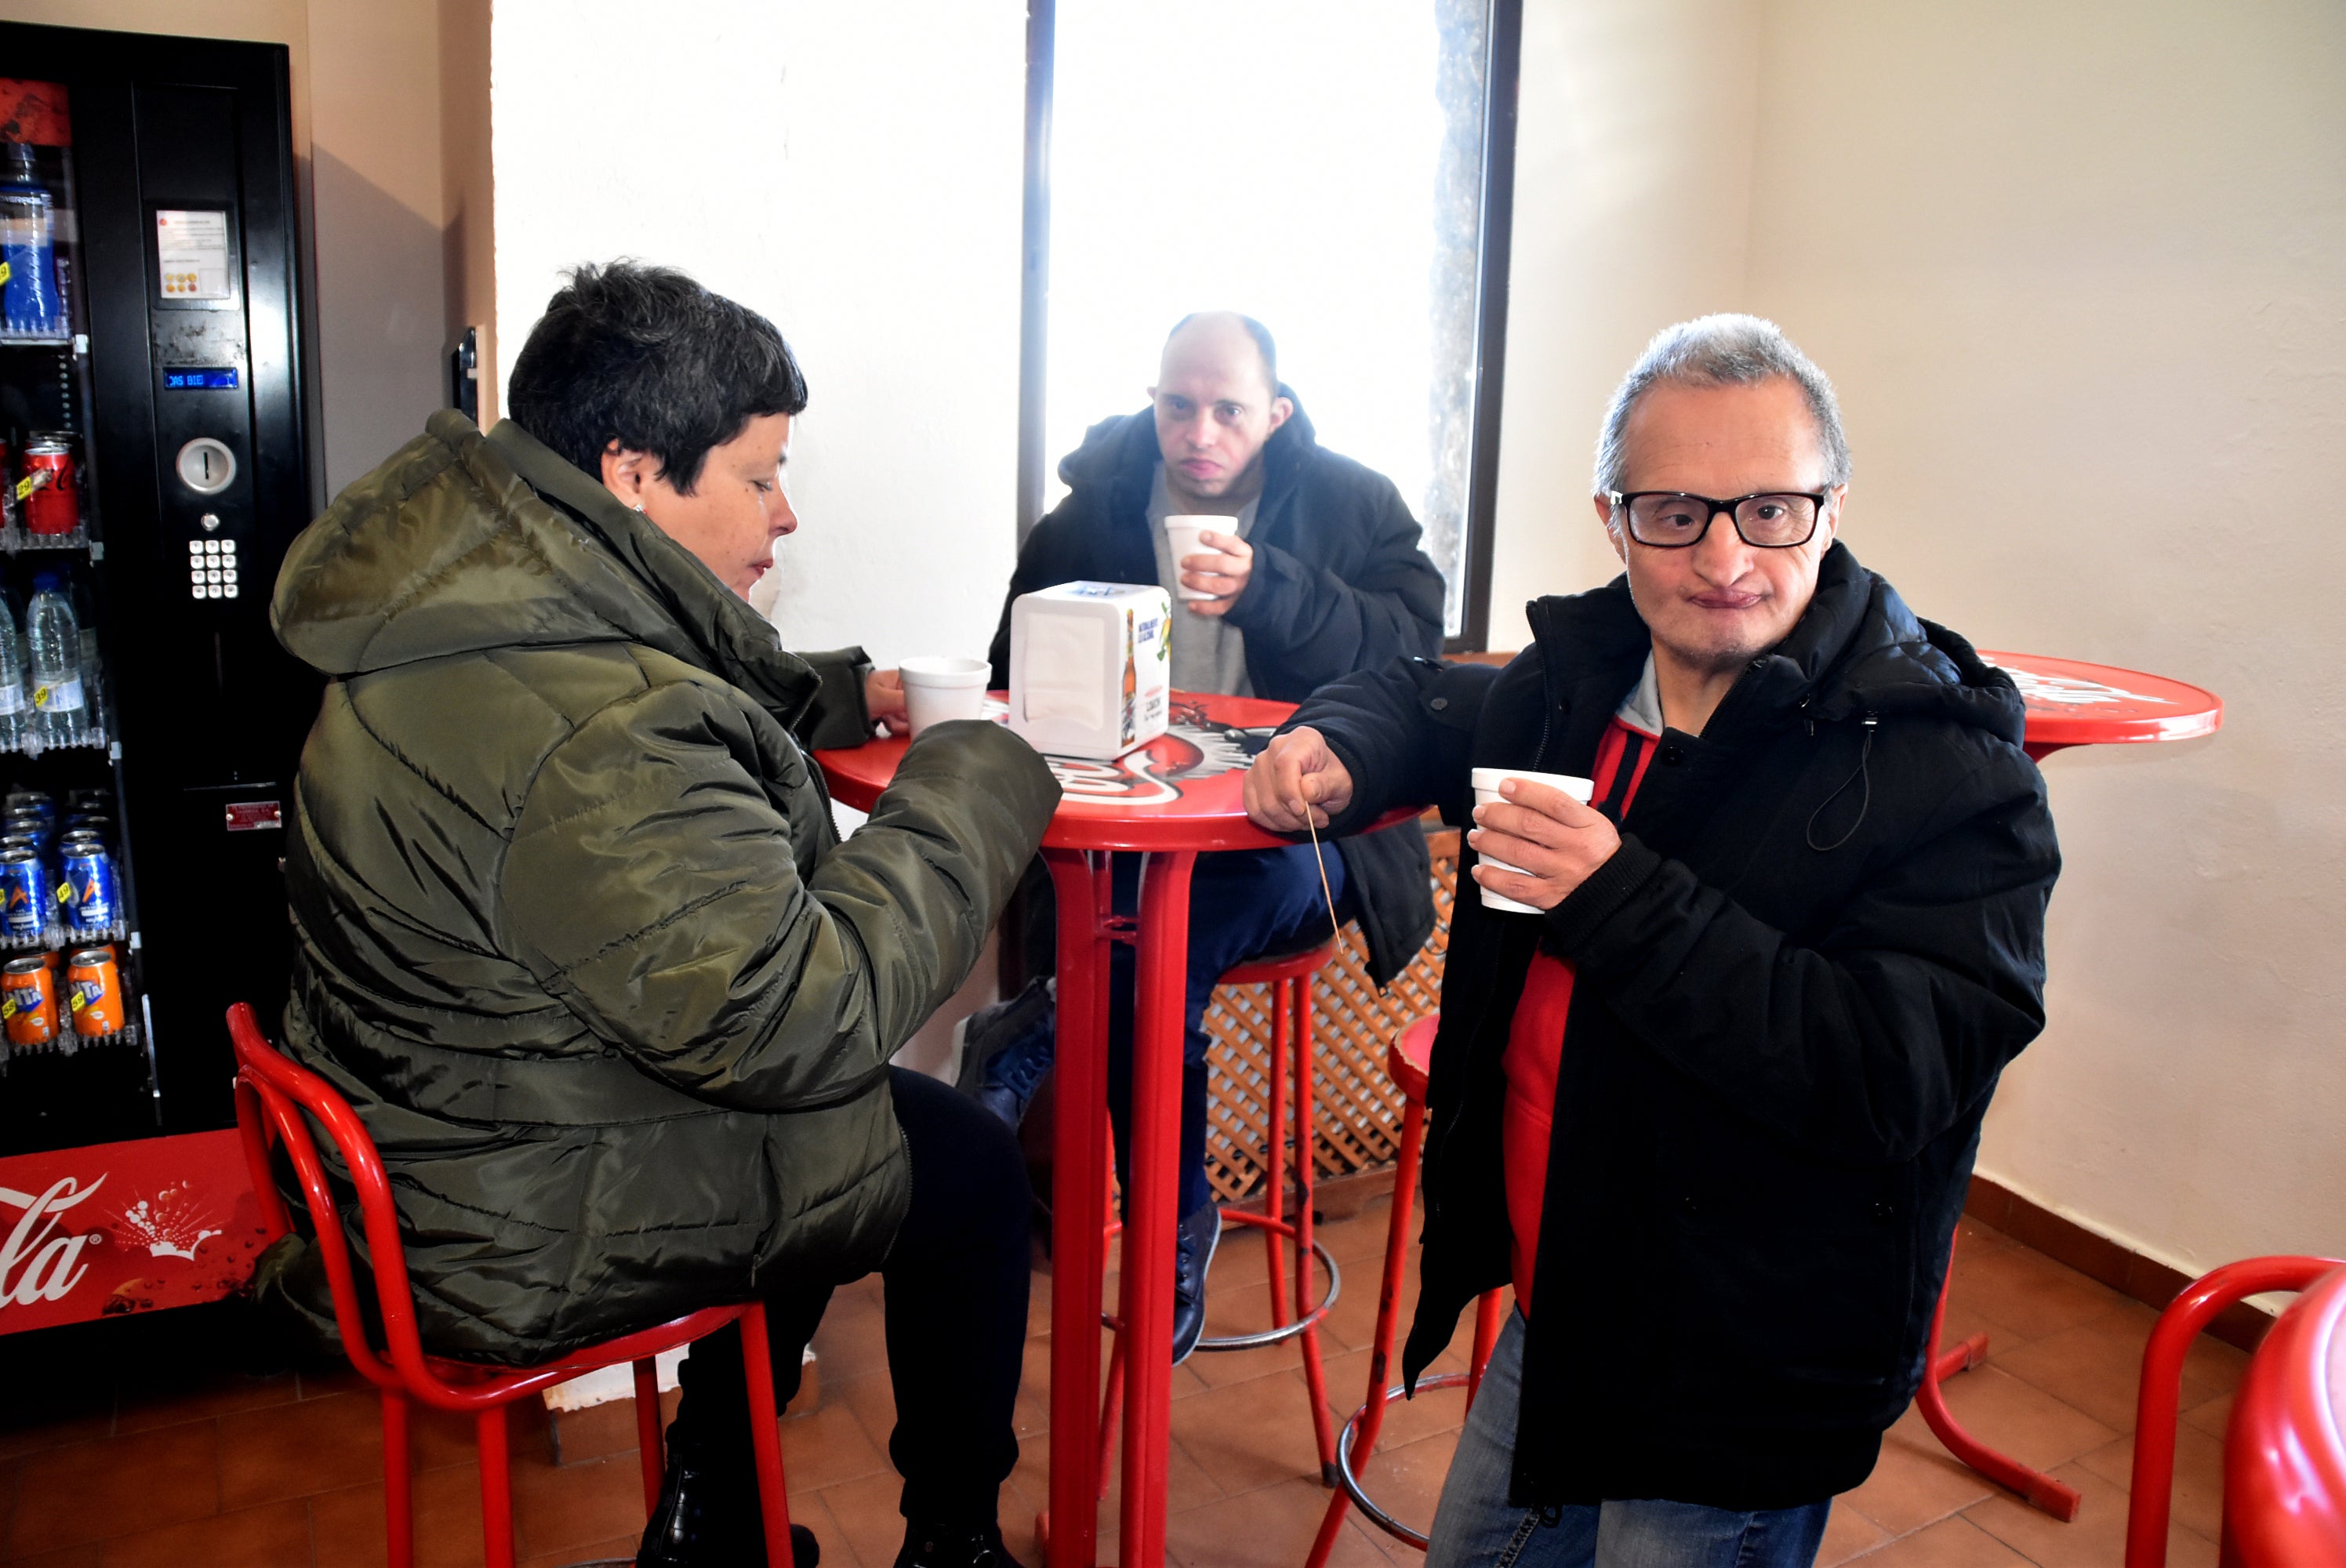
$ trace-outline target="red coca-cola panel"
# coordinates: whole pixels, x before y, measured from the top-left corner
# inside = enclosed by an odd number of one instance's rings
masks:
[[[0,1334],[219,1299],[244,1288],[272,1234],[262,1225],[236,1131],[225,1130],[0,1158]]]

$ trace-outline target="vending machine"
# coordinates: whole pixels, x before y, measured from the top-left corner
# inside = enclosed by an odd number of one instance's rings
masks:
[[[235,1135],[225,1008],[242,999],[273,1021],[285,999],[291,946],[281,871],[292,775],[320,683],[277,645],[268,622],[270,590],[287,545],[311,516],[301,366],[298,229],[287,52],[282,46],[0,25],[0,1332],[214,1298],[242,1284],[261,1240]]]

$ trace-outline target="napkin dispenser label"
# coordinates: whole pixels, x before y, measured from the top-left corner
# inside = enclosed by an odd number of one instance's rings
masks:
[[[1013,603],[1010,646],[1009,727],[1040,752],[1109,761],[1161,736],[1168,727],[1170,597],[1161,586],[1076,581],[1021,596]]]

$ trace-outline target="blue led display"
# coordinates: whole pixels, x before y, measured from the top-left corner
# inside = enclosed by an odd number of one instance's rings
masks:
[[[165,373],[165,390],[237,390],[240,386],[239,372],[235,367],[168,369]]]

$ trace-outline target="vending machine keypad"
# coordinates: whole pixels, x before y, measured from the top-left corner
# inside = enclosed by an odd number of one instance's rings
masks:
[[[238,542],[233,538],[198,538],[189,540],[190,597],[199,599],[235,598],[239,597]]]

